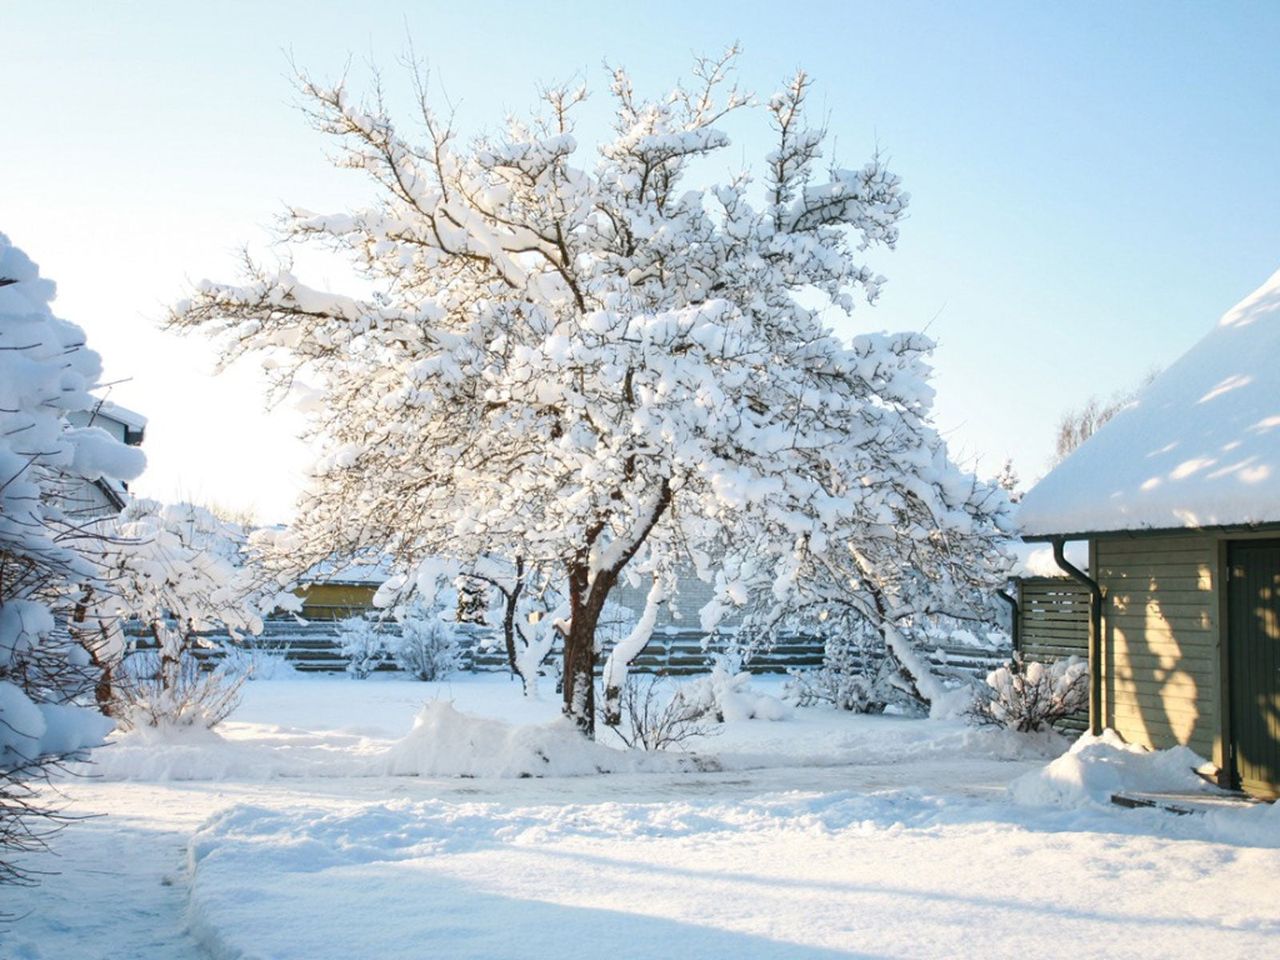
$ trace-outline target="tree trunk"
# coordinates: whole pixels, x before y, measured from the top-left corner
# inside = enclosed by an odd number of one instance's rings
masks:
[[[564,712],[573,719],[584,734],[594,736],[595,716],[594,673],[598,654],[595,644],[596,629],[608,595],[617,584],[620,574],[635,555],[671,503],[672,490],[670,478],[663,478],[654,492],[647,514],[639,521],[610,566],[591,575],[589,560],[590,549],[606,526],[602,520],[587,534],[585,546],[567,563],[571,618],[568,634],[565,638],[563,683]]]
[[[574,565],[570,572],[570,628],[564,639],[563,695],[565,714],[574,720],[580,731],[589,737],[594,736],[595,722],[595,703],[594,674],[598,656],[595,643],[596,628],[604,607],[604,603],[616,577],[603,572],[598,574],[588,588],[586,563]]]
[[[113,678],[113,664],[104,658],[101,652],[107,648],[107,632],[100,625],[101,637],[96,643],[86,636],[84,624],[87,616],[87,606],[93,596],[93,588],[87,588],[84,597],[74,608],[73,621],[80,644],[88,655],[91,663],[100,672],[94,686],[95,701],[101,713],[109,717],[113,716],[115,697]]]
[[[564,662],[563,685],[564,713],[572,719],[583,734],[589,737],[594,735],[595,708],[594,673],[597,656],[594,643],[595,626],[599,615],[593,618],[584,606],[573,613],[569,632],[564,639]]]
[[[524,563],[522,557],[515,560],[516,574],[511,591],[503,591],[505,603],[503,625],[504,638],[509,665],[512,675],[521,678],[527,696],[528,694],[529,681],[521,675],[518,659],[515,634],[519,600],[523,587]]]

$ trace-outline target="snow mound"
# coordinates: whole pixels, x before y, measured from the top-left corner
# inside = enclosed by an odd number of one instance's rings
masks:
[[[448,701],[429,702],[419,713],[409,734],[389,748],[387,772],[393,775],[446,776],[505,778],[572,776],[622,772],[654,772],[675,768],[675,758],[614,749],[584,738],[567,718],[540,725],[514,725],[500,720],[461,713]]]
[[[1211,794],[1221,792],[1195,773],[1207,763],[1202,757],[1183,745],[1158,752],[1127,743],[1112,729],[1099,736],[1083,735],[1070,750],[1040,770],[1025,775],[1010,783],[1009,791],[1015,803],[1030,806],[1084,807],[1093,804],[1109,804],[1113,794],[1124,791],[1200,793]]]
[[[230,740],[200,725],[151,727],[144,724],[114,739],[94,753],[90,761],[72,771],[108,781],[222,781],[233,779],[264,780],[283,772],[268,753]]]
[[[568,720],[523,725],[459,712],[449,701],[435,701],[421,708],[410,731],[400,739],[387,739],[362,729],[310,730],[272,725],[228,723],[216,731],[197,726],[139,727],[116,738],[75,771],[108,781],[223,781],[239,779],[258,781],[295,777],[328,778],[398,776],[509,778],[580,776],[607,773],[661,773],[697,767],[698,763],[687,755],[667,755],[612,748],[583,737]]]
[[[777,721],[791,719],[793,710],[779,698],[755,688],[751,683],[752,675],[746,671],[732,669],[724,659],[720,658],[714,663],[710,673],[682,685],[681,694],[687,702],[697,705],[714,714],[723,722],[736,722],[754,719]]]

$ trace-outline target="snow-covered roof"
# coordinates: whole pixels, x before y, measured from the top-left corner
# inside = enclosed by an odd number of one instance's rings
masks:
[[[1059,568],[1053,556],[1052,546],[1045,544],[1014,542],[1006,545],[1006,549],[1014,556],[1015,561],[1009,575],[1016,578],[1033,577],[1067,577],[1067,573]],[[1071,541],[1064,545],[1064,559],[1084,572],[1088,570],[1088,544],[1082,541]]]
[[[1280,523],[1280,276],[1279,272],[1224,315],[1213,330],[1143,390],[1135,402],[1098,431],[1024,496],[1018,515],[1024,537],[1156,529],[1174,529]]]
[[[303,583],[357,584],[367,584],[380,585],[389,579],[391,561],[389,556],[372,560],[355,560],[343,562],[333,561],[319,564],[309,570],[301,579]]]
[[[148,422],[148,417],[108,400],[102,400],[97,411],[99,415],[108,417],[133,429],[139,431],[144,430]]]

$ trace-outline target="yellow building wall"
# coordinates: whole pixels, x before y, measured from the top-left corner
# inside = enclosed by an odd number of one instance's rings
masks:
[[[373,609],[372,600],[377,587],[373,585],[341,584],[324,583],[311,585],[295,592],[303,598],[302,617],[311,620],[340,619]]]

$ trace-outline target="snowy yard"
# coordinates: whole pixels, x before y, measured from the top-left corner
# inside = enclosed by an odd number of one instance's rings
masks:
[[[38,866],[59,871],[36,890],[6,891],[6,910],[25,915],[0,940],[0,954],[15,958],[177,958],[548,957],[562,955],[571,939],[582,956],[655,957],[1048,956],[1105,957],[1268,955],[1280,941],[1280,823],[1271,809],[1184,817],[1089,804],[1039,806],[1010,800],[1007,783],[1042,767],[1056,748],[946,723],[801,710],[786,722],[739,721],[694,746],[705,770],[675,755],[616,760],[620,774],[531,778],[386,775],[389,764],[446,769],[469,736],[492,751],[520,754],[520,733],[466,721],[437,704],[431,751],[406,734],[425,699],[453,699],[458,710],[531,724],[554,718],[554,702],[526,703],[503,677],[469,677],[448,684],[326,678],[254,683],[223,735],[157,742],[128,737],[98,753],[95,777],[63,783],[77,814],[103,815],[74,825],[57,840],[58,857]]]

